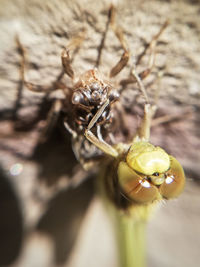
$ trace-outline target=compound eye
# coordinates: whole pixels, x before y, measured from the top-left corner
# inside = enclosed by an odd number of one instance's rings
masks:
[[[114,101],[118,100],[120,95],[118,91],[113,89],[110,93],[109,98],[110,102],[114,102]]]
[[[81,92],[79,91],[75,91],[72,96],[72,102],[74,105],[81,104],[82,104],[82,103],[84,100],[84,98]]]
[[[124,162],[120,162],[118,168],[118,182],[122,191],[123,194],[127,197],[135,202],[142,203],[142,204],[149,203],[159,198],[160,195],[157,188],[154,185],[150,184],[148,180],[143,176],[139,175],[133,170]]]
[[[181,165],[174,157],[170,156],[170,168],[165,174],[165,179],[164,183],[160,186],[159,191],[162,196],[167,199],[176,197],[183,191],[185,184],[185,177],[183,169]]]

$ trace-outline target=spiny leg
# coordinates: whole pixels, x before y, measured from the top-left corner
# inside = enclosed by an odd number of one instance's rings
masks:
[[[60,81],[62,78],[63,74],[61,72],[57,77],[55,81],[51,83],[53,84],[51,85],[47,85],[43,86],[45,85],[36,84],[29,82],[26,81],[24,77],[24,79],[23,82],[26,87],[31,91],[38,93],[46,93],[48,96],[48,92],[49,93],[59,88],[59,89],[63,89],[66,88],[64,89],[68,88],[61,82]]]
[[[20,41],[18,34],[15,38],[15,39],[17,46],[17,51],[19,54],[21,58],[20,67],[20,73],[19,71],[20,77],[18,78],[20,78],[17,90],[17,96],[15,102],[15,104],[13,110],[13,121],[17,121],[17,114],[19,109],[21,105],[22,94],[23,88],[24,78],[24,74],[25,56],[26,52],[24,47]]]
[[[87,128],[89,131],[92,127],[93,129],[93,127],[97,121],[101,116],[103,113],[105,109],[110,103],[109,99],[106,100],[106,101],[99,109],[90,122]]]
[[[74,72],[72,68],[71,63],[73,61],[74,57],[77,53],[82,43],[85,38],[86,32],[85,28],[83,28],[80,32],[73,37],[72,38],[65,49],[62,51],[61,56],[62,61],[63,69],[58,76],[58,77],[54,83],[53,84],[53,90],[59,88],[63,88],[64,86],[60,82],[65,72],[67,74],[73,79],[74,75]],[[41,87],[40,85],[36,85],[29,83],[26,82],[27,87],[31,90],[36,92],[40,92],[41,91],[46,92],[50,91],[49,87]],[[70,58],[69,51],[73,50],[73,54],[71,59],[71,56]]]
[[[112,156],[112,157],[116,157],[118,156],[118,152],[110,145],[104,141],[103,140],[99,140],[90,130],[86,129],[85,134],[86,138],[92,143],[106,154]]]
[[[156,112],[157,108],[157,104],[159,96],[159,90],[160,86],[158,86],[158,90],[156,90],[154,98],[154,105],[150,105],[148,101],[147,102],[144,107],[144,116],[140,126],[138,129],[136,136],[133,139],[133,141],[138,141],[140,140],[149,141],[150,135],[150,128],[156,124],[167,122],[174,119],[177,119],[178,116],[172,116],[166,115],[168,116],[163,116],[155,120],[153,120],[153,118]],[[134,75],[137,82],[141,90],[145,92],[145,88],[140,78],[134,70],[133,68],[132,72],[133,70],[132,74]],[[163,71],[160,71],[158,74],[158,79],[160,80],[163,75]]]
[[[136,71],[134,67],[132,70],[132,74],[135,78],[142,93],[145,99],[146,103],[144,107],[144,114],[143,119],[139,128],[138,128],[136,136],[133,138],[133,142],[136,141],[142,140],[145,141],[149,141],[150,137],[150,131],[152,120],[156,112],[157,108],[157,106],[156,105],[152,105],[149,103],[149,99],[142,81]]]
[[[17,44],[19,48],[19,51],[22,57],[21,64],[20,76],[23,84],[30,90],[36,92],[43,92],[47,93],[45,99],[49,94],[49,93],[53,91],[55,99],[53,104],[48,114],[46,124],[42,131],[39,141],[40,143],[45,141],[48,135],[52,130],[56,123],[60,112],[62,107],[62,103],[60,93],[59,95],[59,90],[55,91],[55,89],[61,88],[61,90],[65,88],[65,89],[68,88],[61,83],[60,84],[60,80],[62,77],[60,74],[58,77],[53,83],[51,86],[43,86],[34,84],[26,81],[25,78],[25,50],[19,39],[17,35],[16,40]]]
[[[148,49],[150,50],[150,54],[148,62],[148,68],[138,74],[139,78],[142,80],[146,78],[151,72],[154,66],[155,60],[156,51],[155,50],[157,42],[159,38],[168,25],[169,23],[168,19],[162,26],[157,34],[153,36],[151,42],[146,45],[143,52],[139,55],[137,60],[133,67],[134,68],[140,63],[142,59],[146,54]],[[125,86],[129,84],[134,83],[137,81],[135,75],[134,76],[132,71],[131,69],[130,77],[126,79],[121,80],[120,83],[123,86]]]
[[[110,16],[110,25],[112,29],[119,41],[124,51],[124,52],[121,57],[121,58],[117,64],[111,69],[110,73],[110,77],[114,77],[115,76],[127,65],[130,55],[127,43],[124,35],[123,30],[120,26],[116,24],[116,9],[114,5],[111,5],[110,8],[109,12]]]
[[[97,69],[101,63],[102,50],[103,50],[105,43],[105,41],[109,27],[111,18],[111,10],[109,7],[108,15],[108,19],[106,24],[106,28],[103,35],[102,34],[102,38],[100,44],[98,48],[98,54],[95,66]]]
[[[151,41],[152,42],[147,43],[143,51],[138,57],[137,62],[136,60],[136,65],[138,65],[141,61],[142,59],[145,55],[148,49],[153,50],[155,47],[159,38],[163,32],[169,24],[169,20],[166,20],[160,29],[158,33],[154,35]]]
[[[183,113],[179,114],[173,114],[165,115],[158,117],[154,119],[154,116],[156,112],[157,108],[158,101],[159,95],[159,90],[160,86],[158,86],[158,90],[155,91],[154,101],[154,105],[146,104],[145,103],[144,112],[144,116],[140,126],[137,132],[137,135],[133,138],[134,141],[141,140],[149,141],[150,133],[150,128],[157,125],[167,123],[175,120],[179,120],[191,115],[192,114],[192,110],[191,109],[187,110]],[[158,73],[158,79],[160,80],[164,73],[162,71]]]
[[[18,35],[17,35],[15,39],[17,44],[19,54],[21,55],[20,71],[20,75],[21,81],[24,81],[24,75],[25,63],[25,59],[26,55],[25,57],[26,52],[24,47],[21,42]]]
[[[66,48],[62,51],[61,56],[61,58],[64,71],[72,80],[74,77],[74,72],[71,64],[72,62],[72,61],[69,54],[69,50],[67,50]]]
[[[101,126],[99,125],[97,125],[97,136],[100,141],[104,141],[101,133]]]
[[[131,72],[132,76],[137,83],[141,92],[143,95],[146,103],[149,103],[149,100],[146,90],[140,77],[137,73],[136,71],[136,67],[134,67],[136,66],[132,67]]]
[[[118,118],[117,120],[118,126],[121,130],[121,134],[122,132],[124,137],[129,137],[129,129],[126,119],[126,114],[125,110],[123,106],[120,102],[116,102],[115,105],[116,113],[117,111],[116,117]],[[113,138],[115,138],[111,136],[112,143],[114,144],[115,142]],[[110,133],[109,134],[110,136]]]
[[[103,113],[105,109],[109,104],[110,103],[108,99],[101,107],[94,116],[90,122],[86,130],[85,131],[85,135],[88,140],[105,153],[113,157],[117,157],[118,156],[118,152],[110,145],[103,140],[102,138],[98,139],[92,132],[91,130]]]
[[[149,99],[145,88],[142,82],[142,81],[136,71],[135,68],[132,68],[132,72],[131,72],[136,81],[137,82],[140,89],[145,99],[146,103],[149,103]]]
[[[187,110],[182,113],[180,114],[170,114],[161,116],[156,118],[152,121],[152,125],[153,127],[158,125],[167,123],[175,121],[182,120],[187,118],[193,114],[193,111],[191,110]]]
[[[51,88],[48,86],[44,86],[36,84],[31,83],[24,80],[24,83],[27,88],[31,91],[39,93],[47,93],[51,91]]]
[[[132,69],[131,69],[129,78],[125,79],[123,79],[120,81],[120,85],[122,85],[124,87],[129,84],[131,84],[137,82],[138,79],[139,78],[141,80],[145,79],[151,72],[154,66],[155,62],[155,51],[156,50],[152,49],[150,54],[149,61],[147,69],[144,70],[136,75],[136,66],[137,65],[133,64]],[[136,78],[137,76],[138,78]]]
[[[137,131],[137,133],[135,137],[133,138],[133,142],[140,141],[149,141],[150,137],[150,131],[152,120],[154,116],[157,109],[157,107],[155,105],[145,104],[144,109],[144,116],[140,126]]]
[[[111,69],[110,74],[110,78],[114,77],[115,76],[127,65],[129,58],[130,57],[129,52],[127,52],[125,51],[122,56],[118,63]]]
[[[101,42],[98,49],[98,55],[95,67],[97,67],[99,66],[101,62],[101,58],[102,52],[109,27],[110,26],[118,39],[124,51],[123,56],[122,54],[121,58],[117,64],[111,69],[110,73],[110,77],[114,77],[115,76],[126,66],[130,56],[129,53],[127,44],[125,39],[124,36],[122,28],[117,25],[116,24],[116,20],[115,18],[116,14],[116,10],[115,6],[111,4],[109,9],[108,12],[108,19],[106,24],[106,28],[102,37]]]
[[[152,120],[152,126],[156,126],[162,124],[174,121],[181,120],[189,116],[193,113],[192,109],[186,109],[183,113],[175,114],[169,114],[160,116]],[[155,91],[154,102],[157,106],[159,99],[159,95],[161,86],[160,81],[161,79],[164,75],[165,71],[161,70],[163,71],[159,71],[157,76],[158,84],[157,90]]]
[[[57,122],[60,112],[62,108],[62,103],[60,99],[56,99],[53,104],[48,114],[45,127],[44,128],[42,131],[41,135],[39,139],[40,144],[41,143],[45,142],[49,135],[52,131],[52,130],[55,126]]]
[[[23,86],[23,84],[31,91],[40,93],[41,92],[45,92],[47,93],[54,90],[54,89],[59,87],[61,85],[61,87],[63,87],[60,82],[60,81],[62,77],[60,74],[54,82],[53,82],[51,86],[44,86],[31,83],[26,81],[25,76],[25,72],[26,56],[25,49],[20,40],[18,36],[16,36],[16,41],[18,48],[20,54],[22,58],[21,60],[20,69],[20,76],[22,84]]]
[[[67,131],[72,135],[73,139],[76,139],[78,135],[77,136],[77,132],[72,129],[66,120],[64,121],[64,125]]]
[[[76,54],[82,43],[85,38],[86,31],[84,28],[83,31],[80,33],[74,36],[69,43],[66,48],[64,48],[61,54],[61,59],[63,67],[64,72],[72,79],[74,78],[74,71],[72,67],[73,56]],[[69,54],[72,49],[74,51],[72,57],[70,57],[70,54]]]
[[[151,72],[153,68],[155,63],[156,47],[158,40],[161,35],[166,28],[168,26],[169,22],[167,19],[164,24],[162,26],[157,34],[153,36],[152,40],[151,41],[145,48],[143,52],[138,58],[137,62],[136,63],[136,67],[139,64],[143,57],[146,53],[148,49],[150,50],[150,54],[148,62],[148,67],[144,71],[140,72],[139,76],[142,80],[146,78]]]
[[[71,65],[71,61],[72,61],[69,55],[69,49],[70,51],[73,47],[74,55],[78,50],[82,42],[85,38],[85,35],[86,31],[84,28],[80,33],[73,37],[69,43],[66,49],[63,50],[61,55],[64,72],[66,73],[73,79],[74,75],[74,72]],[[23,79],[24,83],[29,90],[36,92],[45,92],[47,93],[56,89],[64,87],[62,83],[60,83],[60,81],[62,78],[64,73],[63,74],[63,69],[51,86],[44,86],[31,83],[26,81],[24,77],[24,73],[25,61],[22,67],[23,71]]]
[[[149,141],[150,137],[150,131],[152,120],[154,116],[157,109],[157,107],[156,105],[152,105],[149,103],[149,99],[142,81],[135,70],[135,68],[132,69],[132,74],[135,78],[142,93],[145,99],[146,103],[144,107],[144,114],[143,119],[139,128],[138,128],[136,136],[133,138],[133,142],[136,141],[142,140],[145,141]]]
[[[28,88],[27,89],[31,90],[35,92],[48,92],[50,91],[50,87],[44,87],[39,85],[35,85],[31,83],[26,82],[25,77],[25,71],[26,55],[26,51],[18,36],[16,36],[16,41],[18,48],[18,50],[21,56],[20,69],[20,81],[17,98],[14,109],[14,113],[13,118],[15,122],[15,126],[13,127],[18,128],[25,127],[29,125],[34,126],[34,125],[39,118],[40,120],[40,116],[42,109],[41,107],[32,121],[25,125],[26,124],[21,125],[20,120],[18,122],[17,111],[21,106],[20,100],[22,96],[23,85],[24,85]],[[46,99],[48,94],[47,93],[43,99],[41,104],[45,103]]]

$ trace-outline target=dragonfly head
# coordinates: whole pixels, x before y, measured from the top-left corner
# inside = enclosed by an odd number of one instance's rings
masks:
[[[128,152],[125,161],[121,161],[118,166],[118,182],[123,194],[130,199],[136,202],[143,203],[150,203],[156,200],[163,199],[163,198],[167,199],[177,197],[183,190],[185,183],[185,177],[183,169],[180,163],[173,157],[169,155],[161,148],[153,145],[147,142],[140,141],[133,143]]]

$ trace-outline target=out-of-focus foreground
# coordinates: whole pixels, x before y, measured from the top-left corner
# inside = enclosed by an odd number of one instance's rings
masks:
[[[26,50],[26,76],[29,81],[44,85],[50,85],[62,71],[60,56],[62,49],[76,33],[86,30],[86,39],[75,56],[73,65],[78,74],[93,67],[97,56],[97,50],[106,24],[109,2],[105,1],[90,0],[78,1],[1,0],[0,11],[0,63],[0,140],[1,174],[0,185],[0,266],[10,265],[23,267],[68,266],[73,267],[96,266],[117,266],[117,258],[112,231],[112,226],[100,201],[95,195],[95,173],[88,174],[81,169],[72,152],[69,133],[63,134],[57,126],[44,144],[38,145],[38,139],[50,106],[51,101],[43,94],[33,93],[22,87],[20,76],[20,67],[21,57],[16,42],[17,35]],[[170,24],[159,40],[154,71],[144,82],[149,91],[160,89],[158,117],[165,115],[178,115],[176,119],[158,125],[155,121],[151,137],[152,143],[159,145],[178,159],[184,167],[187,178],[186,190],[179,199],[167,202],[157,213],[148,226],[148,266],[176,267],[199,266],[200,229],[199,225],[200,215],[200,189],[199,185],[200,139],[199,120],[200,106],[200,39],[199,1],[162,1],[154,0],[136,1],[118,1],[117,23],[123,27],[133,57],[141,53],[145,45],[159,29],[166,19],[170,19]],[[119,59],[122,52],[118,41],[111,30],[109,31],[103,53],[100,70],[106,75],[110,69]],[[141,109],[132,105],[138,86],[130,87],[122,93],[121,100],[127,112],[127,124],[132,131],[137,125],[137,115],[141,115]],[[118,80],[130,72],[131,60],[129,66],[119,74]],[[155,81],[158,70],[163,71],[163,77]],[[145,60],[141,65],[141,69],[145,68]]]

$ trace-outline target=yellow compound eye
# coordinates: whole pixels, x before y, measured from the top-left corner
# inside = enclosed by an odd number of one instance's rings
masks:
[[[161,197],[158,190],[156,186],[152,185],[150,182],[140,175],[139,175],[133,170],[124,162],[120,162],[118,168],[118,182],[122,191],[125,195],[125,196],[134,201],[142,204],[151,202]]]
[[[165,174],[165,179],[164,183],[160,185],[159,191],[162,196],[167,199],[176,197],[183,191],[185,183],[185,177],[183,169],[181,165],[174,157],[170,156],[170,160],[171,164],[170,163],[170,168]]]

